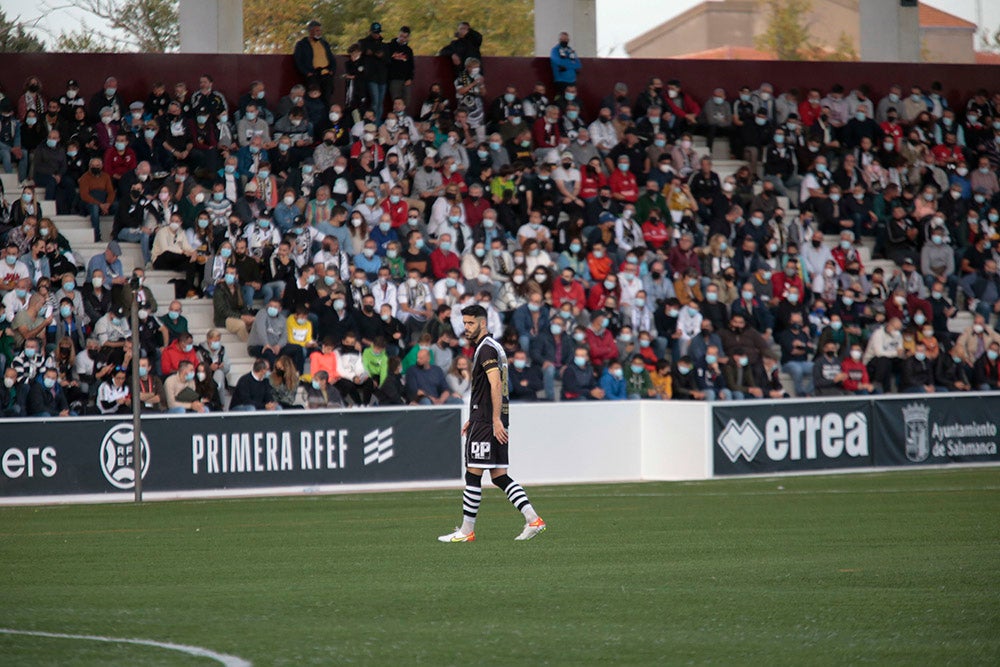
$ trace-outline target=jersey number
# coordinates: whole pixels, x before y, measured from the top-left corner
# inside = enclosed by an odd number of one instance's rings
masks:
[[[484,442],[472,442],[470,446],[472,458],[475,459],[485,459],[490,456],[491,444],[488,440]]]

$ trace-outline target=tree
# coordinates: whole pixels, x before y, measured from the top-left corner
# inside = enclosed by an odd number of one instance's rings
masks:
[[[766,30],[756,40],[757,48],[772,53],[780,60],[858,61],[859,57],[853,42],[846,32],[841,31],[835,44],[830,46],[813,36],[808,18],[812,8],[812,0],[759,0],[768,13]]]
[[[530,56],[533,51],[533,40],[525,37],[533,35],[533,0],[498,0],[488,3],[470,3],[466,0],[440,0],[430,3],[420,0],[320,0],[304,3],[293,0],[244,0],[244,38],[247,52],[262,53],[288,53],[305,33],[305,23],[314,17],[323,23],[325,36],[335,53],[345,53],[348,46],[366,35],[373,20],[382,23],[386,42],[394,37],[401,26],[408,25],[412,32],[411,46],[417,55],[433,55],[449,42],[459,21],[467,21],[484,35],[483,53],[501,56]]]
[[[758,48],[772,53],[780,60],[805,60],[808,53],[814,48],[809,25],[805,19],[812,8],[811,0],[760,0],[768,13],[766,30],[756,40]]]
[[[44,44],[33,35],[27,32],[22,23],[18,22],[18,16],[12,20],[8,19],[4,10],[0,9],[0,53],[31,52],[44,52]]]
[[[89,29],[85,24],[80,31],[63,32],[57,39],[57,44],[61,49],[76,51],[116,51],[161,52],[176,51],[179,45],[178,0],[69,0],[69,6],[83,11],[102,21],[107,27],[106,31]]]

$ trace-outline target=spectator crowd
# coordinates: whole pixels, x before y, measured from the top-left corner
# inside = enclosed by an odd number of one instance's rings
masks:
[[[252,80],[243,91],[219,91],[206,73],[191,93],[185,83],[155,83],[142,99],[123,98],[114,75],[92,94],[70,79],[50,93],[37,75],[0,99],[0,167],[18,175],[21,191],[0,199],[0,368],[4,377],[0,408],[6,417],[129,412],[134,391],[147,411],[191,412],[452,403],[468,399],[472,349],[462,334],[461,308],[476,303],[488,309],[490,330],[508,352],[511,400],[739,399],[787,397],[785,375],[797,396],[998,389],[1000,286],[997,247],[1000,237],[1000,94],[981,90],[952,107],[939,82],[891,88],[880,97],[866,87],[776,91],[768,82],[695,100],[677,79],[652,78],[638,93],[619,82],[585,105],[579,85],[586,73],[565,32],[551,51],[553,87],[538,81],[530,91],[488,78],[481,59],[482,35],[463,22],[441,54],[454,65],[454,78],[417,93],[408,27],[386,42],[379,22],[350,49],[341,74],[319,24],[312,21],[293,55],[303,81],[282,92]],[[83,258],[57,228],[56,216],[85,215],[103,252]],[[211,299],[214,328],[195,341],[182,310],[186,299]],[[255,363],[232,387],[223,331],[243,340]],[[711,147],[724,137],[739,168],[720,175],[694,137]],[[170,271],[176,299],[160,305],[146,281],[147,270]],[[122,245],[137,245],[144,261],[132,271],[122,270]],[[971,323],[958,334],[948,324],[960,314]],[[102,239],[101,219],[114,218],[110,239]],[[131,386],[132,358],[139,358],[139,387]],[[139,350],[132,347],[132,311],[138,323]]]

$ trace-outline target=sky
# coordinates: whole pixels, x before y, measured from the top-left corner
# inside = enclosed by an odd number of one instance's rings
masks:
[[[623,46],[627,41],[666,20],[698,4],[703,0],[597,0],[598,54],[602,56],[625,56]],[[87,15],[73,9],[59,8],[69,4],[66,0],[2,0],[2,7],[9,19],[19,15],[23,21],[35,22],[43,39],[48,35],[56,36],[62,31],[78,28],[80,18]],[[939,8],[971,21],[976,21],[976,0],[925,0],[926,4]],[[984,26],[992,32],[1000,26],[1000,3],[996,0],[978,0],[982,4]]]

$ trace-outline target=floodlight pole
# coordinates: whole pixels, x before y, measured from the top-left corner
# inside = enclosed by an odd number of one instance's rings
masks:
[[[138,295],[142,285],[138,283],[132,286],[133,291],[130,305],[131,307],[130,321],[132,340],[132,358],[131,362],[132,394],[133,451],[134,481],[134,502],[142,503],[142,458],[143,454],[141,428],[141,410],[139,364],[141,353],[139,343]]]

